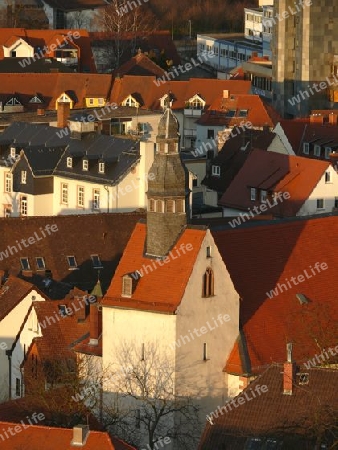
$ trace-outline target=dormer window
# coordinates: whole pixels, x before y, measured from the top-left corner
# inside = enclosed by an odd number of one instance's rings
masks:
[[[133,280],[131,276],[129,275],[124,275],[122,279],[122,297],[130,297],[132,296],[133,286]]]
[[[84,159],[82,163],[82,167],[83,171],[88,171],[89,164],[87,159]]]
[[[10,150],[10,157],[14,159],[16,158],[16,149],[15,147],[11,147]]]
[[[266,190],[262,190],[260,194],[261,203],[262,202],[266,202],[267,196],[267,192]]]
[[[72,168],[72,157],[67,157],[67,168]]]
[[[305,154],[309,154],[309,143],[305,143],[304,141],[303,146],[303,153]]]
[[[332,148],[330,147],[325,147],[325,159],[329,159],[330,157],[331,152],[332,154]]]
[[[122,106],[137,107],[137,108],[141,105],[130,95],[122,102]]]
[[[105,163],[103,162],[99,162],[99,173],[104,173],[105,171]]]
[[[204,108],[203,102],[197,97],[196,97],[190,102],[190,106],[192,109],[196,109],[200,110]]]
[[[250,191],[250,195],[251,201],[255,201],[257,198],[257,192],[256,188],[251,188]]]
[[[321,153],[321,147],[318,145],[314,145],[314,156],[316,156],[320,157]]]
[[[220,166],[212,165],[212,176],[220,176]]]

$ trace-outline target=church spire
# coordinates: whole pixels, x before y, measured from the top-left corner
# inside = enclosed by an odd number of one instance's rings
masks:
[[[152,256],[163,257],[167,255],[175,243],[187,223],[189,204],[188,200],[189,190],[188,172],[186,168],[182,163],[179,151],[179,124],[171,109],[167,108],[160,120],[158,127],[158,134],[156,140],[156,151],[153,164],[149,171],[154,175],[148,180],[148,190],[147,194],[148,200],[146,253]]]

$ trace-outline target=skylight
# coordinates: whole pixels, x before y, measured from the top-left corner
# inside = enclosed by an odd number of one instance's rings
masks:
[[[77,269],[77,263],[75,257],[76,256],[67,256],[68,263],[70,271],[72,269]]]
[[[230,117],[231,118],[235,116],[236,114],[236,110],[229,110],[228,112],[227,110],[226,117]]]
[[[30,270],[30,266],[29,259],[27,258],[20,258],[20,262],[21,264],[22,270]]]
[[[93,263],[93,267],[97,269],[103,267],[99,257],[98,255],[91,255],[92,263]]]
[[[43,257],[36,257],[36,265],[38,270],[44,270],[45,268],[45,262]]]
[[[298,293],[297,295],[296,293],[296,298],[299,300],[300,304],[308,304],[309,302],[309,301],[305,295],[300,293]]]

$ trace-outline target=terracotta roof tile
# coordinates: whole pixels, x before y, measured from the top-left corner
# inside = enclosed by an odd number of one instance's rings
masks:
[[[214,420],[214,426],[208,422],[205,429],[198,450],[207,450],[219,448],[225,448],[235,450],[243,450],[248,437],[258,436],[273,437],[285,442],[283,448],[288,448],[286,441],[288,435],[298,435],[300,439],[310,440],[316,438],[321,424],[325,424],[327,432],[336,425],[338,398],[338,371],[330,369],[311,369],[306,371],[309,375],[309,382],[305,385],[300,385],[296,378],[293,388],[293,395],[283,395],[283,365],[272,365],[264,373],[248,386],[245,391],[250,400],[246,401],[245,395],[241,392],[240,397],[244,398],[245,403],[229,408]],[[258,396],[254,389],[258,385],[266,385],[268,391]],[[301,443],[297,448],[313,448]],[[318,423],[318,416],[323,420]],[[254,399],[252,392],[256,395]]]
[[[181,301],[192,270],[206,232],[205,230],[192,229],[186,228],[181,235],[171,252],[170,262],[165,264],[159,265],[156,260],[144,257],[144,249],[146,234],[146,224],[137,224],[127,245],[124,252],[111,284],[102,302],[103,306],[114,306],[123,308],[127,308],[174,313]],[[144,272],[142,277],[138,281],[135,290],[131,298],[122,297],[122,279],[123,275],[137,271]],[[192,250],[188,251],[184,254],[179,249],[181,245],[186,245],[192,244]],[[170,296],[167,291],[163,286],[170,286]],[[151,269],[146,269],[147,265]],[[180,274],[179,278],[176,274]]]
[[[338,257],[338,216],[307,219],[302,218],[264,225],[232,230],[212,231],[213,236],[236,289],[241,299],[240,308],[240,321],[242,329],[242,337],[249,359],[246,363],[251,369],[252,373],[258,373],[272,362],[284,362],[286,342],[294,342],[294,358],[300,362],[306,361],[322,349],[335,346],[338,341],[337,327],[338,311],[336,298]],[[227,363],[227,367],[234,373],[236,365],[240,368],[238,350],[234,349]],[[281,288],[277,295],[270,299],[267,294],[279,284],[287,282],[291,283],[287,290]],[[317,263],[327,263],[328,268],[314,276],[310,269]],[[300,283],[292,284],[291,278],[304,274],[305,269],[310,276]],[[309,304],[301,304],[296,295],[301,293],[309,299]]]
[[[160,77],[165,74],[165,70],[160,67],[147,56],[143,53],[139,53],[124,64],[119,67],[120,68],[115,69],[114,74],[119,76],[130,75],[146,75],[150,76],[154,75]]]
[[[268,152],[256,149],[252,151],[237,174],[233,181],[218,203],[223,206],[245,210],[261,204],[260,200],[258,195],[256,201],[251,201],[250,196],[250,187],[276,192],[289,192],[290,198],[278,203],[273,207],[268,210],[277,216],[282,217],[295,216],[303,204],[308,198],[327,168],[330,166],[330,162],[320,161],[295,156],[291,156],[274,152]]]

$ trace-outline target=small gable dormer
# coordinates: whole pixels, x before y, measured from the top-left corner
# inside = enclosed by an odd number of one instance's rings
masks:
[[[205,107],[206,103],[204,99],[198,94],[196,94],[188,100],[186,104],[186,107],[192,109],[199,110],[203,110]]]
[[[42,98],[42,97],[37,94],[36,95],[32,97],[29,101],[29,103],[34,104],[43,104],[44,102]]]
[[[122,101],[121,105],[124,106],[134,107],[138,108],[141,106],[141,102],[140,99],[135,98],[140,96],[136,95],[137,94],[130,94]]]
[[[139,279],[141,278],[141,274],[137,271],[134,271],[136,272],[125,274],[122,278],[122,289],[121,296],[124,297],[131,297],[135,290]]]
[[[16,36],[11,36],[3,46],[4,58],[9,57],[33,57],[34,55],[34,47],[28,44],[25,40],[20,37]]]
[[[70,105],[70,109],[73,109],[74,105],[74,101],[71,97],[70,95],[65,92],[63,92],[56,100],[55,109],[58,110],[58,103],[69,103]]]

